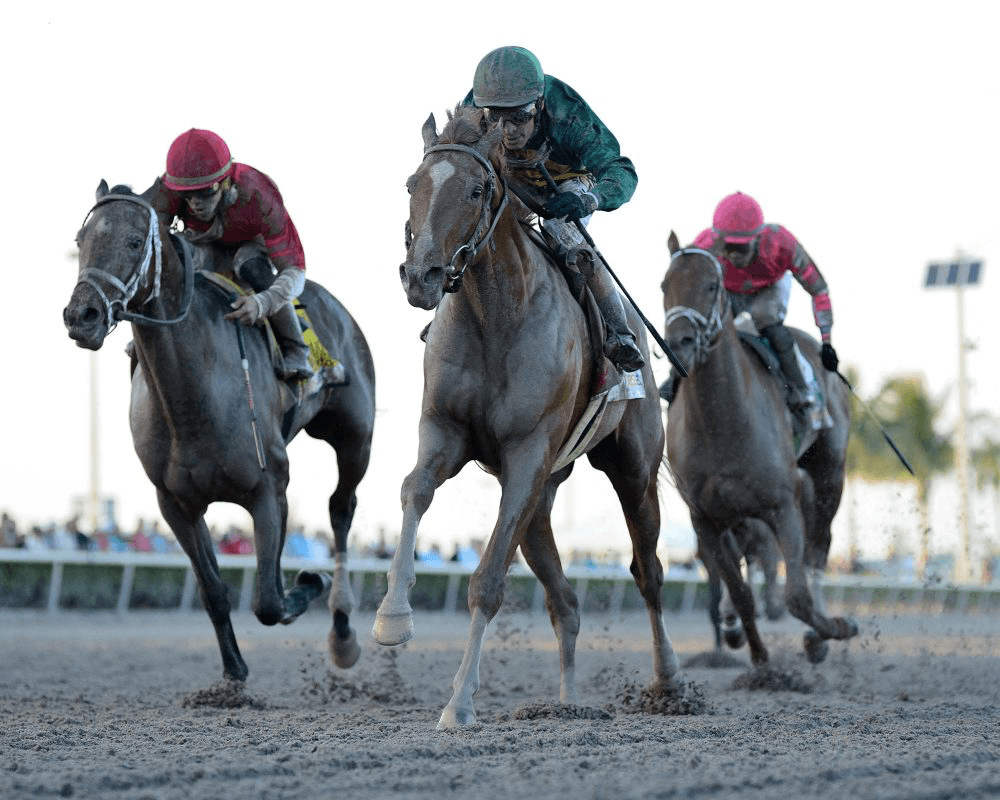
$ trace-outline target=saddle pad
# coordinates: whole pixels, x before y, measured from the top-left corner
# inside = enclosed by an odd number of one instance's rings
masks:
[[[646,396],[641,370],[630,373],[624,373],[618,383],[609,390],[605,390],[592,397],[573,431],[561,448],[551,472],[555,473],[585,453],[594,435],[598,428],[609,403],[618,401],[644,398]]]

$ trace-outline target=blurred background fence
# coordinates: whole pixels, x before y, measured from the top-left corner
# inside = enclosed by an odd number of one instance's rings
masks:
[[[0,608],[46,609],[53,613],[86,610],[192,609],[201,607],[194,575],[186,555],[130,552],[36,551],[0,548]],[[881,577],[832,575],[827,578],[824,595],[831,610],[938,614],[947,612],[988,613],[1000,611],[1000,586],[931,584],[887,580]],[[575,587],[584,613],[620,613],[645,608],[631,575],[621,567],[567,567],[566,574]],[[413,608],[463,612],[467,609],[466,595],[472,567],[457,563],[429,564],[416,561],[417,581],[410,594]],[[221,574],[229,589],[234,611],[250,612],[257,562],[254,555],[217,555]],[[374,610],[385,594],[388,559],[356,559],[348,565],[358,609]],[[663,606],[666,611],[680,612],[708,608],[708,587],[695,572],[677,579],[668,575],[663,586]],[[515,609],[543,612],[545,595],[540,584],[528,570],[515,562],[509,573],[505,604]],[[289,582],[300,569],[333,571],[334,561],[285,558],[281,562]]]

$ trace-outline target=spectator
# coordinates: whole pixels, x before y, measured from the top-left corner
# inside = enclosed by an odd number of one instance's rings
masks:
[[[18,543],[18,535],[16,522],[4,511],[0,520],[0,547],[6,547],[10,548],[17,547]]]
[[[146,528],[144,520],[141,517],[131,538],[131,548],[138,552],[153,552],[153,548],[152,543],[145,529]]]

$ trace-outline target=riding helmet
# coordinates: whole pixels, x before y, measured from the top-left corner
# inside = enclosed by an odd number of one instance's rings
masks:
[[[166,161],[166,171],[162,178],[162,182],[167,188],[177,191],[192,191],[210,187],[228,177],[233,171],[235,166],[228,147],[224,140],[214,132],[192,128],[176,138],[169,149]]]
[[[752,241],[764,228],[764,218],[760,205],[750,196],[741,192],[737,192],[729,195],[719,202],[715,210],[713,220],[713,231],[728,243],[735,244],[742,244]]]
[[[473,82],[473,101],[477,107],[514,108],[528,104],[541,97],[544,91],[545,76],[536,56],[525,48],[514,46],[504,46],[491,51],[480,61],[476,69]]]

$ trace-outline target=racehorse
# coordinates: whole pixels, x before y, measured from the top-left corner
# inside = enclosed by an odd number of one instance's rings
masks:
[[[299,402],[288,410],[290,394],[274,375],[267,336],[261,329],[241,329],[223,318],[233,297],[195,270],[195,261],[216,262],[221,250],[214,245],[192,245],[172,233],[150,204],[157,184],[139,196],[123,185],[110,190],[102,179],[95,203],[77,236],[80,276],[63,315],[68,334],[81,347],[97,351],[120,320],[132,321],[135,363],[131,386],[130,423],[135,449],[156,491],[161,513],[189,558],[198,582],[200,595],[216,633],[226,679],[244,681],[249,673],[234,636],[226,585],[222,582],[204,512],[212,502],[234,502],[252,515],[258,569],[252,609],[262,624],[290,623],[307,609],[310,602],[327,591],[333,620],[329,641],[333,662],[344,667],[355,664],[361,650],[348,618],[354,604],[347,569],[347,539],[357,500],[355,492],[368,467],[374,418],[374,367],[367,343],[358,325],[342,305],[320,286],[308,280],[300,299],[320,340],[341,359],[349,376],[349,385],[326,386],[322,369],[299,392]],[[339,481],[328,502],[334,536],[334,576],[302,571],[286,593],[279,559],[286,535],[288,467],[286,444],[301,429],[335,448]]]
[[[843,382],[820,366],[818,343],[801,331],[793,330],[799,348],[809,361],[824,394],[832,426],[802,434],[813,442],[796,442],[791,415],[786,406],[783,385],[772,377],[759,357],[741,344],[724,285],[721,263],[713,253],[694,247],[681,248],[673,231],[667,242],[672,257],[662,284],[665,319],[664,340],[686,364],[690,374],[681,383],[667,416],[667,459],[679,492],[688,506],[706,568],[720,576],[738,612],[754,665],[765,664],[769,656],[756,627],[753,593],[741,575],[739,560],[744,546],[733,537],[750,520],[766,524],[777,538],[786,566],[785,600],[790,613],[810,626],[804,637],[807,656],[815,662],[826,657],[828,639],[845,639],[858,634],[857,623],[849,618],[826,616],[821,583],[831,541],[830,525],[839,505],[844,485],[849,421],[849,399]],[[742,639],[735,630],[726,640],[733,645]]]
[[[403,516],[400,538],[388,574],[388,591],[377,612],[373,635],[380,644],[397,645],[412,637],[413,625],[408,593],[415,581],[413,556],[418,526],[438,487],[474,460],[498,479],[502,489],[497,521],[469,585],[470,633],[462,661],[453,683],[453,694],[437,723],[441,729],[475,722],[473,697],[479,686],[479,665],[486,628],[501,606],[506,572],[518,548],[546,590],[546,605],[559,644],[561,702],[575,701],[575,643],[579,628],[579,603],[559,560],[549,514],[559,485],[569,477],[573,464],[560,465],[556,459],[589,402],[598,368],[581,304],[521,220],[529,214],[504,181],[501,130],[487,127],[481,109],[458,107],[438,138],[433,115],[423,125],[424,158],[407,183],[410,199],[406,261],[399,267],[401,281],[411,306],[437,310],[427,336],[417,462],[400,488]],[[590,464],[606,473],[621,502],[633,547],[631,570],[648,609],[653,635],[653,689],[672,688],[679,663],[663,624],[661,606],[662,567],[655,553],[660,521],[656,481],[662,461],[663,429],[655,390],[636,400],[608,402],[588,444]],[[639,330],[642,350],[649,352],[634,309],[627,309],[632,330]],[[653,386],[648,365],[641,371],[645,386]]]

